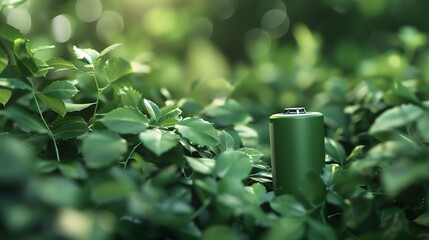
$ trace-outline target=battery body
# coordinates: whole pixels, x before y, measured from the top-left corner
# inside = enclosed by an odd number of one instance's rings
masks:
[[[295,196],[299,199],[303,197],[300,187],[300,182],[311,172],[319,176],[323,171],[325,155],[324,140],[324,119],[323,114],[316,112],[306,112],[304,108],[292,108],[292,112],[288,107],[285,112],[272,115],[269,119],[270,142],[271,150],[271,160],[273,175],[273,183],[276,194],[290,194]]]

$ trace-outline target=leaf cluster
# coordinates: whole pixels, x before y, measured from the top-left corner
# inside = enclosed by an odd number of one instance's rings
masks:
[[[221,235],[231,239],[278,238],[298,239],[324,234],[331,239],[336,239],[336,233],[318,217],[311,214],[321,206],[305,206],[290,195],[276,197],[272,190],[270,168],[261,152],[245,145],[257,137],[256,132],[246,125],[251,121],[251,117],[238,102],[232,99],[218,99],[205,107],[189,98],[176,100],[166,97],[158,104],[147,98],[139,91],[138,82],[143,80],[144,73],[135,70],[127,60],[107,55],[120,44],[112,45],[102,51],[73,47],[76,58],[70,61],[57,58],[45,61],[36,58],[28,40],[12,27],[5,25],[0,28],[1,49],[0,98],[3,107],[0,111],[0,125],[2,132],[0,136],[0,181],[7,189],[1,193],[5,200],[1,207],[2,223],[5,227],[4,236],[8,238],[46,237],[72,239],[109,239],[114,238],[133,239],[139,236],[149,239],[212,239]],[[289,229],[286,233],[277,229]]]

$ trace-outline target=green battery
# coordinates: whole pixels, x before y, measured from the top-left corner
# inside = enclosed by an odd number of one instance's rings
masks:
[[[269,119],[271,154],[271,160],[273,175],[273,183],[276,194],[290,194],[295,196],[299,199],[302,199],[303,195],[300,184],[311,172],[319,176],[323,171],[325,155],[324,140],[324,117],[322,113],[316,112],[306,112],[305,108],[286,108],[284,113],[273,114]]]

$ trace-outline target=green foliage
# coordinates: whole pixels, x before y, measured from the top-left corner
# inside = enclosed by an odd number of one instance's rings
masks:
[[[79,92],[76,88],[71,82],[67,81],[55,81],[44,88],[42,92],[45,95],[49,97],[61,99],[67,99],[71,98]]]
[[[419,23],[417,7],[411,11],[409,5],[428,6],[424,1],[339,1],[301,2],[253,1],[249,10],[247,1],[188,1],[177,4],[173,1],[128,3],[102,2],[103,10],[95,21],[80,19],[78,5],[84,1],[63,5],[62,15],[49,7],[55,1],[35,1],[18,9],[25,1],[16,0],[0,2],[0,183],[4,189],[1,194],[0,217],[3,238],[10,239],[282,239],[426,239],[429,228],[428,182],[429,163],[429,56],[427,52],[427,26]],[[271,182],[267,117],[286,106],[302,106],[324,113],[326,126],[326,164],[322,176],[310,174],[299,184],[302,198],[289,195],[276,196]],[[66,26],[47,25],[47,18],[68,19],[72,30],[69,42],[52,45],[53,41],[63,42],[56,34]],[[20,23],[24,23],[27,11],[31,16],[31,42],[18,30],[4,23],[17,24],[13,17],[19,16]],[[139,22],[119,31],[121,23]],[[417,25],[399,27],[404,22]],[[54,34],[45,33],[49,27]]]
[[[250,156],[249,156],[242,152],[238,151],[228,151],[220,154],[217,159],[215,166],[215,170],[218,177],[223,178],[235,178],[242,179],[246,178],[249,174],[252,168],[252,164],[250,160]]]
[[[265,187],[249,178],[249,174],[259,168],[270,169],[261,159],[262,155],[257,149],[243,148],[237,131],[229,129],[216,129],[213,124],[197,116],[183,117],[178,102],[172,101],[162,107],[147,99],[130,80],[139,76],[128,61],[121,58],[106,59],[109,52],[119,45],[113,45],[99,53],[94,49],[72,47],[77,59],[82,61],[55,59],[46,61],[47,66],[38,64],[26,40],[19,35],[18,41],[13,39],[15,32],[12,28],[1,35],[3,41],[9,41],[5,51],[15,53],[4,71],[17,67],[13,76],[1,76],[3,105],[1,127],[6,135],[1,144],[4,164],[16,177],[2,171],[1,179],[18,182],[26,187],[10,195],[20,200],[6,205],[12,209],[31,201],[37,201],[41,209],[52,208],[56,209],[67,208],[71,211],[59,213],[89,223],[95,214],[109,214],[113,220],[109,233],[128,238],[135,235],[138,226],[147,222],[154,226],[153,237],[211,238],[220,231],[225,231],[225,235],[235,239],[240,235],[237,230],[215,224],[220,220],[230,223],[244,214],[260,219],[268,218],[260,206],[265,202]],[[6,237],[25,237],[38,222],[28,222],[28,232],[12,225],[7,229]],[[228,121],[228,127],[246,123],[240,117],[244,110],[234,101],[229,100],[233,108],[227,111],[239,110],[237,120]],[[61,227],[54,236],[70,236],[66,229],[72,226],[59,219]],[[79,237],[90,238],[93,231],[102,231],[92,224],[89,231],[80,230]],[[215,118],[227,116],[220,111],[220,116],[214,108],[206,113]],[[65,79],[49,78],[59,72],[65,74]],[[79,207],[90,208],[95,207],[92,213],[86,213]],[[29,139],[10,147],[16,139]],[[104,239],[108,234],[99,233],[97,239]],[[130,231],[122,232],[122,226],[131,227]],[[14,219],[2,215],[9,222]],[[212,215],[213,220],[207,219],[207,214]],[[237,203],[241,207],[236,211]]]
[[[175,126],[180,134],[185,138],[194,143],[202,146],[215,147],[219,142],[219,138],[218,134],[215,129],[210,123],[199,118],[186,118],[178,122]]]
[[[82,144],[82,150],[83,158],[88,168],[98,168],[107,166],[116,161],[120,160],[122,155],[127,151],[127,145],[126,140],[122,138],[118,135],[114,133],[108,132],[92,132],[85,137]]]
[[[4,105],[4,107],[9,100],[12,94],[12,91],[11,91],[7,89],[0,89],[0,103]]]
[[[168,132],[163,132],[157,129],[152,129],[154,130],[150,130],[140,133],[139,137],[142,142],[144,146],[153,152],[158,156],[162,155],[162,154],[176,146],[178,143],[178,137],[174,134],[172,134]]]
[[[141,132],[147,129],[148,125],[148,120],[146,116],[141,113],[137,110],[132,108],[117,108],[104,115],[104,116],[100,121],[108,128],[113,131],[123,134]]]

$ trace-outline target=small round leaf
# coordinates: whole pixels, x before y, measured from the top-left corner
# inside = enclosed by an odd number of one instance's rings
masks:
[[[82,150],[83,156],[86,163],[87,167],[92,168],[99,168],[104,167],[108,165],[121,159],[121,157],[127,150],[127,144],[125,139],[123,139],[118,135],[114,133],[110,132],[93,132],[86,137],[83,141]]]

